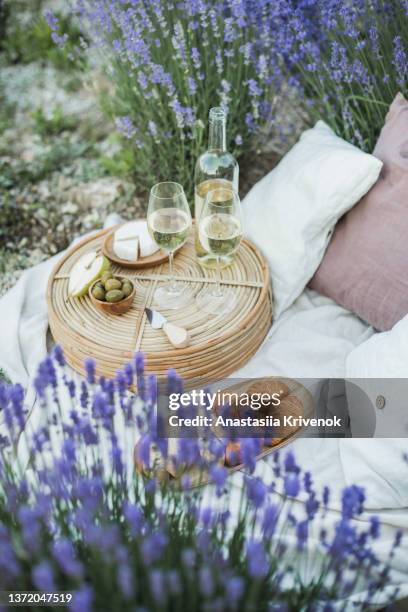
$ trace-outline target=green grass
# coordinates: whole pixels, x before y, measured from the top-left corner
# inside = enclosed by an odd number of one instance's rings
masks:
[[[135,167],[136,161],[134,149],[123,144],[123,148],[112,156],[110,157],[106,156],[102,156],[100,162],[107,174],[129,179],[131,177]]]
[[[58,135],[65,131],[73,131],[77,126],[77,121],[75,117],[67,116],[60,105],[57,105],[54,109],[51,116],[47,117],[41,108],[36,110],[32,115],[34,122],[34,131],[43,138]]]
[[[0,191],[7,190],[17,187],[21,188],[26,185],[36,183],[42,180],[55,171],[63,169],[66,165],[71,163],[76,159],[92,153],[92,146],[87,143],[71,143],[66,139],[57,142],[51,146],[47,152],[37,157],[30,163],[20,162],[12,164],[8,161],[0,161]]]
[[[3,382],[8,383],[6,384],[11,384],[11,381],[6,374],[2,368],[0,368],[0,383]]]
[[[8,102],[4,93],[4,87],[0,82],[0,137],[6,129],[13,127],[14,121],[14,116],[15,114],[14,107]]]
[[[60,34],[69,34],[69,41],[64,49],[57,47],[51,37],[52,32],[43,16],[38,17],[29,25],[20,23],[17,16],[17,6],[14,13],[11,9],[8,20],[6,36],[0,44],[0,50],[4,53],[7,63],[18,63],[27,64],[37,61],[53,64],[59,70],[70,70],[78,68],[82,65],[82,61],[74,51],[80,40],[80,31],[72,22],[69,16],[60,15],[56,12],[60,25]]]

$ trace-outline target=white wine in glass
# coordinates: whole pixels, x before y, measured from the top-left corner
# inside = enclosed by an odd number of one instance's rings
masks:
[[[192,222],[191,214],[183,188],[180,184],[173,182],[163,182],[155,185],[151,188],[147,217],[147,222],[150,235],[157,245],[169,255],[170,278],[169,282],[157,288],[154,297],[154,302],[159,308],[168,309],[175,309],[183,307],[192,299],[185,289],[185,285],[177,281],[174,275],[173,266],[174,252],[186,242],[191,228]]]
[[[215,212],[212,215],[205,217],[199,229],[199,237],[205,251],[211,253],[215,256],[220,257],[234,253],[240,243],[242,236],[242,227],[240,221],[231,215],[224,213]]]
[[[195,187],[195,245],[197,258],[201,266],[208,269],[216,269],[217,263],[216,258],[203,248],[199,236],[199,220],[207,194],[216,189],[229,188],[233,187],[231,183],[225,179],[214,179],[206,180]],[[230,266],[234,258],[230,255],[228,256],[222,256],[220,263],[222,268]],[[218,193],[222,194],[222,190]]]
[[[199,227],[199,240],[205,251],[215,257],[217,264],[217,278],[214,287],[210,289],[205,289],[199,293],[196,299],[197,306],[202,310],[210,314],[220,315],[229,313],[235,308],[237,300],[234,290],[221,288],[221,258],[232,255],[238,248],[242,239],[243,231],[241,206],[238,194],[232,187],[224,187],[213,190],[208,193],[201,213]]]
[[[209,133],[208,150],[201,155],[197,161],[195,171],[195,223],[196,251],[198,260],[201,266],[208,269],[215,269],[217,265],[215,257],[203,248],[199,239],[199,224],[202,208],[209,191],[223,187],[233,188],[238,192],[239,174],[239,166],[232,154],[228,152],[226,131],[227,119],[227,113],[225,109],[220,107],[212,107],[209,112]],[[231,264],[233,260],[233,255],[223,255],[219,263],[223,268]]]
[[[191,224],[191,219],[187,213],[176,208],[165,208],[153,212],[149,220],[150,231],[152,238],[161,249],[168,252],[176,250],[186,242]]]

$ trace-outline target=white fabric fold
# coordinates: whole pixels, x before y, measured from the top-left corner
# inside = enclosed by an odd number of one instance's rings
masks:
[[[373,330],[359,319],[330,300],[306,289],[289,309],[275,322],[266,340],[255,356],[234,377],[255,377],[267,375],[281,375],[297,378],[343,378],[346,374],[346,358],[359,346],[369,345]],[[12,380],[30,389],[28,400],[29,405],[34,404],[34,397],[30,382],[35,375],[38,364],[46,355],[47,310],[46,291],[49,274],[62,253],[52,259],[25,272],[14,288],[0,300],[0,366]],[[373,468],[363,454],[353,451],[346,445],[351,442],[358,446],[357,440],[320,439],[305,439],[296,440],[292,445],[298,462],[303,468],[312,472],[317,489],[321,489],[324,484],[330,483],[333,495],[330,521],[335,521],[338,516],[341,489],[351,481],[363,485],[370,481],[369,472]],[[379,545],[379,555],[384,561],[397,526],[408,534],[408,512],[402,507],[403,497],[394,496],[394,506],[379,507],[382,497],[381,477],[388,479],[390,475],[387,470],[387,474],[376,474],[376,495],[372,496],[376,514],[386,526],[384,538]],[[402,585],[404,595],[408,594],[408,584],[404,584],[403,566],[408,554],[408,548],[405,543],[397,552],[393,561],[393,581]],[[257,463],[256,474],[267,480],[272,478],[270,459]],[[242,474],[237,473],[230,478],[231,484],[239,489],[242,485]],[[29,417],[36,423],[41,416],[36,403]],[[105,225],[112,225],[121,220],[111,216]],[[351,460],[354,468],[345,474],[344,467]],[[397,482],[391,485],[398,488],[402,474],[396,474]],[[371,500],[369,496],[366,504],[369,511]],[[367,519],[367,515],[361,518],[363,522]]]

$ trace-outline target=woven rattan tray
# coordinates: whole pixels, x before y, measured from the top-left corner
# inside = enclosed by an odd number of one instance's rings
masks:
[[[165,279],[168,269],[167,262],[151,268],[140,270],[131,270],[112,265],[113,273],[128,277],[136,284],[136,294],[133,306],[126,314],[119,316],[105,314],[95,308],[88,296],[80,298],[68,298],[68,276],[73,265],[84,253],[94,250],[101,250],[104,239],[109,230],[104,230],[84,240],[70,249],[58,263],[50,277],[47,292],[47,298],[50,328],[55,341],[63,347],[68,363],[78,372],[83,373],[83,362],[86,357],[94,357],[97,362],[97,374],[109,377],[114,376],[116,370],[133,357],[135,351],[142,351],[145,355],[147,371],[154,372],[162,379],[169,368],[174,368],[187,380],[198,378],[206,380],[218,380],[241,368],[256,351],[264,339],[272,323],[272,307],[269,274],[266,261],[256,247],[247,240],[243,240],[233,264],[222,271],[222,283],[236,288],[239,304],[230,315],[213,316],[198,310],[194,300],[181,311],[162,311],[168,320],[189,329],[191,337],[191,345],[182,349],[174,349],[161,330],[152,330],[144,312],[145,306],[152,306],[152,298],[158,283]],[[188,282],[193,295],[215,281],[215,273],[200,267],[195,257],[194,242],[192,235],[186,244],[176,255],[174,261],[177,277]]]

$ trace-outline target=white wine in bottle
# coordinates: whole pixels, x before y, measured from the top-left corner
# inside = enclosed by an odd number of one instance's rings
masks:
[[[216,258],[205,250],[200,240],[199,229],[200,215],[207,193],[212,190],[224,187],[232,187],[238,192],[239,174],[239,167],[235,158],[226,149],[226,111],[220,107],[210,108],[209,119],[209,149],[201,155],[197,161],[195,172],[195,236],[196,252],[200,265],[209,268],[216,268]],[[233,254],[220,256],[221,267],[225,267],[231,264],[233,260]]]

